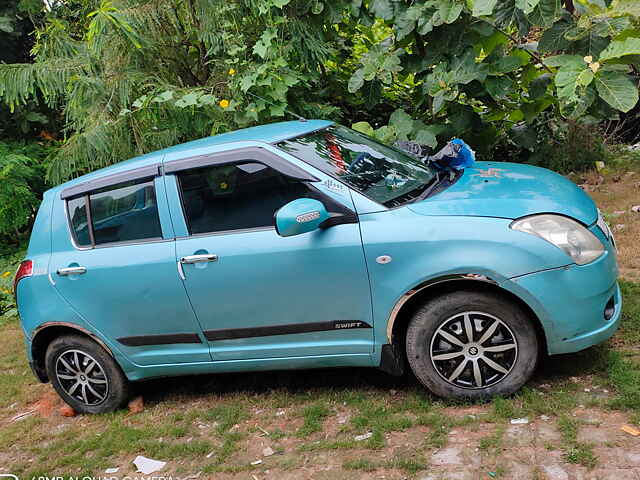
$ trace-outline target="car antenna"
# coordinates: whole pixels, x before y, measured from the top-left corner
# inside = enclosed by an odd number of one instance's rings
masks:
[[[289,114],[295,117],[299,120],[303,122],[307,122],[307,119],[306,119],[300,115],[297,114],[286,109],[284,111]],[[245,92],[248,94],[256,98],[260,99],[269,104],[274,106],[278,106],[277,105],[270,101],[260,96],[254,94],[250,92]]]

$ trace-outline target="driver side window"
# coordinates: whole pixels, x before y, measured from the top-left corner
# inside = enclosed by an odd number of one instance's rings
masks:
[[[305,183],[290,178],[263,164],[249,160],[231,164],[215,165],[184,170],[177,173],[185,217],[190,234],[199,234],[267,227],[272,227],[274,223],[274,215],[277,210],[289,202],[302,197],[318,198],[318,193]]]

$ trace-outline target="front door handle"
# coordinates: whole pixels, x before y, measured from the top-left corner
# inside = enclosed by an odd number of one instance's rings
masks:
[[[215,254],[199,254],[195,255],[191,255],[187,256],[181,258],[180,262],[184,264],[190,264],[210,262],[214,262],[218,260],[218,256]]]
[[[65,276],[77,274],[82,274],[86,273],[87,269],[86,267],[82,266],[77,266],[75,267],[71,267],[61,268],[57,270],[57,274],[61,276]]]

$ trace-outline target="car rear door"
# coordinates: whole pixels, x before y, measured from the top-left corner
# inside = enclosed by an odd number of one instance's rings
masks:
[[[370,290],[357,218],[347,206],[353,207],[348,190],[344,189],[339,201],[322,192],[318,184],[304,181],[305,171],[288,164],[274,153],[259,147],[165,164],[168,193],[174,190],[177,208],[171,212],[177,232],[184,228],[184,237],[176,239],[177,260],[181,263],[184,283],[215,360],[235,360],[335,355],[370,355],[373,349]],[[350,212],[354,222],[287,238],[279,237],[274,228],[273,214],[284,204],[302,196],[322,200],[330,211]]]
[[[155,166],[129,175],[119,175],[62,190],[63,200],[56,202],[53,215],[52,257],[49,270],[51,282],[74,309],[92,326],[111,341],[133,362],[139,365],[151,365],[210,361],[211,357],[177,271],[175,260],[175,245],[162,178],[157,176],[159,169]]]

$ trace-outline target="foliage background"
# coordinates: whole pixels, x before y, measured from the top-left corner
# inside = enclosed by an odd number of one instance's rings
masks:
[[[71,0],[0,0],[0,115],[0,205],[0,237],[16,243],[28,229],[43,188],[94,169],[173,144],[242,127],[290,118],[289,110],[310,118],[330,118],[371,134],[386,142],[408,138],[437,148],[456,135],[475,147],[481,159],[523,161],[567,172],[593,167],[594,162],[614,159],[608,144],[635,139],[640,55],[640,2],[627,0]]]

